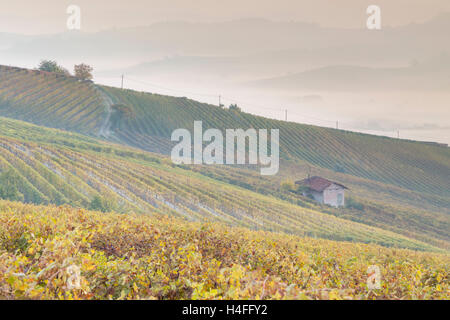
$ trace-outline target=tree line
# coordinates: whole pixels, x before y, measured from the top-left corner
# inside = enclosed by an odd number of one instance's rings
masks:
[[[56,61],[50,60],[42,60],[38,66],[38,70],[43,71],[57,73],[62,74],[67,76],[71,76],[70,72],[65,68],[59,65]],[[94,71],[92,66],[82,63],[74,66],[74,73],[73,75],[77,78],[81,80],[92,80],[93,78],[92,72]]]

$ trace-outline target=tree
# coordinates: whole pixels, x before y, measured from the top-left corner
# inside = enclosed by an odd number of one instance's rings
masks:
[[[81,80],[92,80],[93,78],[92,71],[93,73],[93,68],[86,64],[82,63],[78,65],[75,65],[74,67],[74,71],[75,77],[76,77]]]
[[[241,110],[240,106],[239,108],[237,104],[232,104],[229,106],[229,110],[233,110],[238,112],[242,111]]]
[[[111,128],[117,128],[121,121],[128,119],[132,119],[136,117],[136,115],[132,108],[128,106],[121,104],[115,104],[111,106],[112,111],[113,111],[111,116],[110,118]]]
[[[58,64],[56,61],[50,60],[42,60],[39,65],[38,68],[38,70],[49,72],[57,73],[66,75],[70,75],[69,71],[63,67],[59,65]]]

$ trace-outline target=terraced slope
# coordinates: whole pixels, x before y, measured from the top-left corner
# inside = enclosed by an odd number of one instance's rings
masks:
[[[280,128],[280,150],[282,158],[294,160],[300,159],[324,168],[335,169],[351,175],[395,185],[408,189],[450,197],[450,148],[432,146],[418,143],[312,126],[277,121],[239,112],[235,112],[181,98],[174,98],[111,88],[105,88],[114,102],[131,107],[137,116],[122,119],[113,129],[121,141],[154,151],[169,152],[167,139],[175,128],[185,128],[192,129],[194,120],[202,120],[205,128],[257,128]],[[147,139],[148,136],[161,138],[162,142],[158,143],[153,139]]]
[[[283,170],[278,175],[271,177],[262,177],[257,170],[249,170],[245,168],[233,168],[221,166],[199,166],[187,167],[200,174],[256,192],[273,196],[300,206],[309,208],[345,219],[362,223],[388,230],[444,248],[450,249],[450,199],[430,196],[389,185],[331,171],[326,169],[304,165],[299,165],[283,161],[282,166]],[[342,182],[351,189],[346,190],[347,208],[333,208],[326,205],[321,205],[298,193],[282,190],[281,185],[287,181],[294,181],[295,177],[299,178],[307,176],[309,170],[313,170],[314,174],[327,177],[334,181]]]
[[[96,86],[89,82],[80,82],[75,78],[53,73],[10,67],[0,66],[0,115],[13,118],[32,122],[37,124],[55,128],[62,128],[88,134],[98,134],[108,110]]]
[[[346,174],[399,187],[435,197],[437,205],[450,196],[450,148],[410,141],[399,140],[294,123],[273,120],[241,112],[235,112],[183,98],[177,98],[95,85],[89,82],[79,82],[73,78],[9,67],[0,67],[0,115],[32,122],[41,125],[75,131],[93,136],[101,136],[109,140],[151,151],[166,154],[170,151],[171,145],[169,141],[172,131],[177,128],[192,128],[194,120],[202,120],[205,128],[276,128],[280,129],[280,148],[282,159],[307,162],[315,166],[342,172]]]
[[[17,189],[24,201],[42,204],[69,204],[73,206],[88,208],[93,205],[97,196],[107,200],[111,209],[120,212],[154,212],[167,215],[168,214],[191,221],[209,221],[220,222],[226,225],[330,239],[373,243],[426,250],[436,250],[433,246],[389,231],[342,219],[294,204],[268,195],[264,195],[204,176],[191,170],[175,166],[165,157],[100,141],[76,134],[37,126],[14,120],[0,118],[0,168],[1,174],[10,174],[9,181],[15,181]]]

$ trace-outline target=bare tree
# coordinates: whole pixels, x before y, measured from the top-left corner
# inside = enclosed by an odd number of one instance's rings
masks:
[[[82,63],[83,64],[75,65],[74,68],[74,76],[81,80],[92,80],[93,78],[92,71],[93,73],[93,67],[90,66],[86,64]]]

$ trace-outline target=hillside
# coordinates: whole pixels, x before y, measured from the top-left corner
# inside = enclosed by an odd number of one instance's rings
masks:
[[[221,225],[189,222],[157,215],[125,215],[93,212],[53,206],[36,206],[0,201],[0,299],[240,299],[449,299],[449,256],[435,253],[421,253],[409,250],[391,249],[376,246],[320,240],[238,228],[226,228]],[[372,265],[380,267],[381,289],[367,290],[368,267]]]
[[[236,57],[238,61],[228,66],[226,72],[234,76],[251,69],[253,77],[269,69],[272,75],[282,74],[289,70],[293,71],[333,64],[347,64],[358,63],[364,65],[380,64],[397,65],[403,64],[414,58],[422,60],[441,52],[450,52],[450,45],[447,40],[450,27],[450,15],[444,13],[422,23],[415,23],[402,26],[384,28],[382,33],[369,33],[363,28],[325,28],[311,22],[309,16],[296,22],[274,21],[262,19],[248,19],[222,22],[166,21],[149,25],[147,20],[143,26],[134,28],[115,28],[95,33],[74,33],[54,34],[43,36],[22,36],[15,34],[0,33],[0,55],[4,61],[15,63],[36,63],[36,57],[52,57],[59,61],[75,61],[86,55],[86,48],[89,48],[89,58],[95,66],[120,68],[124,61],[153,61],[181,55],[203,57]],[[221,62],[201,71],[199,76],[216,76],[222,73]],[[160,70],[156,67],[146,70],[150,72],[160,71],[157,76],[163,76],[168,73],[167,69]],[[193,71],[180,65],[178,70],[189,76]],[[303,11],[300,4],[297,11]]]
[[[303,201],[291,202],[269,194],[265,195],[202,174],[183,166],[174,166],[167,157],[100,141],[77,134],[37,126],[14,120],[0,118],[0,181],[7,181],[7,199],[39,204],[71,205],[76,207],[107,211],[147,213],[151,212],[178,217],[190,221],[214,221],[227,225],[329,239],[361,242],[424,250],[439,250],[435,247],[438,242],[425,239],[427,243],[400,234],[333,216],[325,213]]]
[[[318,167],[341,172],[353,176],[398,187],[423,194],[433,203],[437,205],[448,202],[450,194],[449,182],[450,170],[450,149],[435,145],[368,135],[345,131],[273,120],[241,112],[236,112],[186,99],[100,86],[87,82],[79,82],[74,79],[22,69],[6,67],[0,67],[0,116],[4,116],[27,121],[40,125],[74,131],[96,137],[101,136],[108,140],[167,155],[170,150],[170,135],[173,130],[179,128],[192,129],[194,120],[202,120],[205,128],[276,128],[280,129],[280,147],[281,157],[286,160],[305,162]]]
[[[124,212],[132,210],[143,212],[160,207],[162,211],[194,219],[206,217],[232,225],[335,239],[360,241],[419,248],[424,248],[423,243],[445,249],[450,248],[450,199],[449,195],[450,159],[449,148],[417,142],[392,139],[262,118],[241,112],[235,112],[185,99],[99,86],[89,82],[80,82],[74,78],[24,69],[0,66],[0,115],[83,134],[83,136],[34,126],[4,118],[0,122],[1,170],[7,180],[16,175],[19,188],[18,200],[42,204],[69,204],[83,208],[96,207]],[[194,120],[202,119],[205,127],[230,128],[280,128],[281,173],[273,177],[262,177],[253,167],[219,166],[173,166],[167,157],[162,156],[170,151],[170,134],[174,128],[191,128]],[[356,206],[339,209],[318,205],[308,199],[295,194],[283,192],[279,187],[283,181],[303,178],[310,173],[325,176],[349,186],[348,197]],[[344,224],[355,222],[386,231],[420,241],[420,245],[400,242],[396,240],[364,236],[366,229],[360,233],[333,227],[335,217],[339,217]],[[319,211],[328,222],[326,227],[313,215]],[[122,147],[126,145],[162,154],[152,154]],[[121,144],[111,146],[107,141]]]

